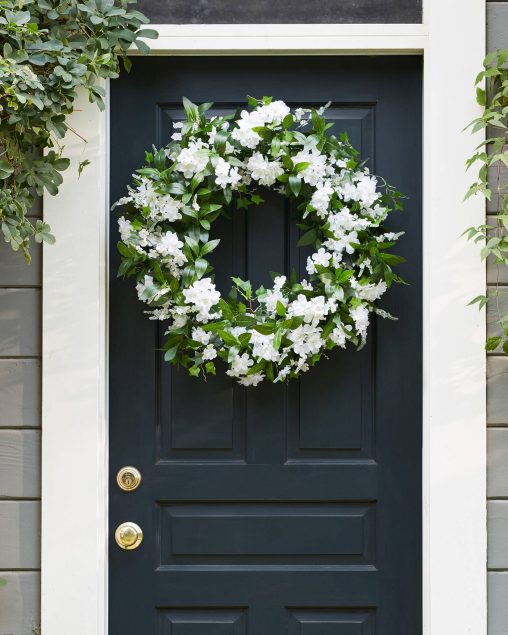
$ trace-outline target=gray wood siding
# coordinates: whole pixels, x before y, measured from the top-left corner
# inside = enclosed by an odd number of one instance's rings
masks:
[[[40,465],[41,415],[41,301],[42,249],[37,245],[32,251],[32,263],[27,266],[22,255],[14,252],[4,243],[0,247],[0,537],[0,578],[5,579],[5,585],[0,586],[0,635],[34,635],[38,630],[40,619]],[[33,212],[40,216],[40,204]]]
[[[508,631],[508,444],[508,357],[500,355],[487,355],[487,407],[488,469],[487,473],[488,547],[488,635],[506,635]],[[487,5],[487,50],[508,47],[508,2],[492,2]],[[504,285],[501,300],[501,308],[506,311],[508,307],[508,274],[505,268],[498,269],[488,262],[487,283],[491,285],[497,282]],[[497,329],[493,322],[496,318],[495,311],[490,309],[487,316],[487,327],[490,335],[496,333]],[[501,175],[502,183],[508,185],[508,171],[504,169]],[[497,178],[496,172],[491,170],[490,177],[493,183]],[[493,212],[493,205],[487,203],[487,212]]]

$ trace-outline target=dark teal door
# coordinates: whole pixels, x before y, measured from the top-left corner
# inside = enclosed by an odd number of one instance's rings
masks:
[[[173,122],[182,116],[182,94],[196,102],[213,101],[222,112],[245,102],[245,95],[270,95],[296,105],[332,103],[327,114],[369,161],[371,168],[409,195],[405,213],[392,216],[393,229],[407,232],[398,249],[408,260],[399,270],[411,286],[400,286],[386,296],[385,308],[399,317],[398,322],[380,320],[372,326],[368,346],[360,352],[339,350],[288,387],[270,384],[244,390],[222,374],[204,383],[164,363],[158,349],[162,330],[144,315],[131,281],[117,280],[116,223],[112,222],[110,329],[110,634],[120,635],[418,635],[421,631],[421,65],[417,57],[370,58],[325,57],[136,58],[132,72],[111,84],[111,201],[123,195],[132,171],[142,163],[145,149],[166,144]],[[218,283],[224,291],[232,274],[250,278],[255,285],[268,282],[269,271],[287,272],[305,262],[296,245],[297,239],[284,199],[270,193],[263,207],[215,223],[222,242],[215,261]],[[118,523],[134,520],[144,530],[144,542],[134,551],[121,551],[112,538]],[[129,464],[140,469],[143,481],[137,490],[123,493],[114,482],[118,469]]]

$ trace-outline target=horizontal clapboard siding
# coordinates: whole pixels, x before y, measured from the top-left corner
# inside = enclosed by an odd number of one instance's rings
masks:
[[[0,501],[0,569],[5,570],[30,569],[34,570],[39,568],[40,564],[40,501]]]
[[[34,635],[38,630],[40,622],[40,572],[2,572],[1,576],[5,581],[4,586],[0,587],[0,635]]]
[[[40,430],[20,430],[2,429],[0,433],[0,498],[36,498],[40,496],[40,448],[41,434]]]
[[[37,359],[0,359],[0,428],[7,427],[40,427],[41,417],[41,361]]]
[[[0,312],[1,320],[0,357],[36,357],[41,355],[41,290],[37,288],[0,288]]]
[[[21,253],[14,252],[5,244],[0,249],[0,576],[6,583],[0,587],[0,635],[33,635],[39,631],[40,615],[40,499],[41,383],[41,303],[42,249],[40,245],[33,245],[31,265],[27,265]],[[39,200],[32,212],[35,216],[41,216],[42,206]]]

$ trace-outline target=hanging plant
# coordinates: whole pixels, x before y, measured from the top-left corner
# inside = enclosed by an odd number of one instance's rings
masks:
[[[21,250],[29,261],[30,241],[54,243],[54,238],[48,225],[41,220],[31,221],[28,216],[36,196],[41,196],[44,190],[55,196],[63,180],[61,173],[70,165],[59,142],[70,128],[66,118],[72,111],[78,88],[85,88],[90,100],[103,110],[105,93],[98,80],[118,77],[120,57],[129,69],[130,62],[124,55],[133,43],[143,54],[149,50],[141,38],[153,38],[158,34],[152,30],[139,28],[148,21],[140,12],[128,10],[128,0],[84,0],[0,0],[0,80],[2,87],[0,95],[0,221],[4,237],[14,250]]]
[[[265,97],[261,101],[249,97],[250,111],[243,110],[239,116],[205,117],[211,104],[195,105],[184,98],[187,121],[174,123],[175,131],[168,146],[147,154],[147,166],[138,170],[128,195],[116,204],[124,206],[124,215],[119,219],[121,264],[119,275],[136,276],[139,299],[148,305],[150,318],[169,322],[164,347],[166,361],[187,367],[190,375],[216,374],[215,359],[220,358],[228,364],[227,374],[246,386],[256,385],[265,378],[275,383],[297,377],[320,359],[330,348],[364,345],[371,313],[391,317],[375,304],[393,282],[401,281],[391,268],[403,259],[388,252],[400,235],[385,231],[381,225],[391,210],[400,208],[400,193],[368,173],[344,134],[339,139],[326,133],[330,126],[319,111],[299,108],[291,110],[284,102]],[[307,279],[297,280],[297,276],[274,275],[273,287],[253,290],[250,281],[234,277],[230,297],[224,299],[217,290],[209,257],[220,241],[213,236],[213,223],[235,200],[237,210],[262,203],[258,186],[271,187],[295,203],[296,222],[302,233],[299,245],[312,245],[314,250],[307,260]]]

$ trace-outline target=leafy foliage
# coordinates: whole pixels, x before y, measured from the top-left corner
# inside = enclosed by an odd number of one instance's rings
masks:
[[[486,351],[495,351],[499,349],[508,355],[508,315],[501,308],[500,295],[505,292],[499,284],[501,267],[508,267],[508,184],[506,178],[508,163],[508,50],[498,50],[488,54],[484,61],[484,69],[478,75],[475,82],[477,102],[483,107],[483,114],[468,125],[473,133],[482,130],[486,130],[486,138],[476,149],[475,153],[467,161],[467,168],[479,165],[477,178],[466,194],[466,199],[473,195],[482,194],[489,202],[489,209],[492,213],[487,223],[466,229],[467,240],[472,240],[481,246],[480,256],[482,260],[490,258],[497,269],[497,282],[488,292],[473,299],[470,304],[477,304],[480,310],[489,303],[493,303],[500,334],[489,338],[486,343]]]
[[[48,225],[41,220],[32,223],[27,216],[36,195],[41,196],[44,190],[55,196],[62,181],[62,172],[70,166],[60,142],[70,127],[66,120],[72,111],[77,89],[83,88],[88,92],[89,100],[103,110],[105,92],[99,80],[118,77],[120,57],[128,70],[130,62],[124,55],[133,43],[143,54],[149,51],[142,38],[155,38],[155,30],[139,28],[148,21],[141,13],[127,9],[129,0],[26,0],[0,0],[0,80],[2,88],[0,95],[0,220],[4,237],[14,250],[21,250],[28,262],[30,241],[54,243],[54,239]]]

